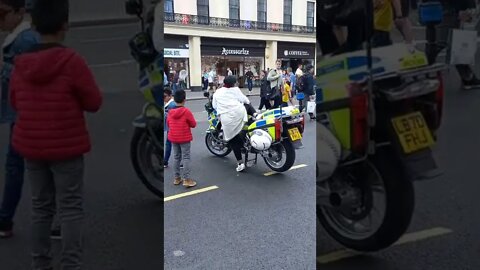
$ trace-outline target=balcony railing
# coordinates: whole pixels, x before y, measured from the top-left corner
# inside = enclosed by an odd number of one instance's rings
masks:
[[[261,22],[223,18],[201,16],[175,13],[165,13],[165,22],[168,24],[191,25],[206,26],[213,28],[231,28],[240,29],[248,31],[257,31],[280,32],[307,34],[315,33],[316,29],[315,27],[293,25],[277,24],[279,23]]]

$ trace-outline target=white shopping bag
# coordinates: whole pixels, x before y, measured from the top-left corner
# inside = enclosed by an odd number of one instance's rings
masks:
[[[307,106],[307,113],[313,113],[313,115],[316,111],[315,112],[316,108],[316,102],[314,101],[308,101]]]
[[[463,64],[474,65],[475,59],[477,48],[477,32],[475,31],[467,30],[453,29],[450,35],[450,39],[451,43],[449,55],[449,64],[454,65]]]

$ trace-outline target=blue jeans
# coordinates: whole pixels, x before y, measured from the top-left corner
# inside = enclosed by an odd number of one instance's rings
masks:
[[[12,222],[14,216],[18,205],[21,198],[23,185],[24,181],[24,173],[25,169],[24,160],[15,150],[12,145],[12,136],[14,124],[11,124],[10,135],[10,139],[7,152],[5,168],[5,180],[4,193],[2,199],[0,210],[0,221]]]
[[[253,81],[251,80],[247,80],[247,85],[249,86],[247,86],[250,92],[251,90],[252,92],[253,85]]]
[[[168,165],[168,162],[171,155],[172,149],[172,145],[170,141],[168,139],[168,131],[167,134],[167,139],[165,144],[166,150],[165,148],[164,164],[167,165]]]

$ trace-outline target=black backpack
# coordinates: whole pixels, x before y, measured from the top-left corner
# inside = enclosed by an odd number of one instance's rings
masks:
[[[305,84],[305,75],[300,76],[302,77],[297,78],[295,85],[295,90],[298,92],[304,92]]]

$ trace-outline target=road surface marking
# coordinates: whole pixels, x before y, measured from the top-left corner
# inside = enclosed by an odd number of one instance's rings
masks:
[[[165,202],[181,198],[194,195],[201,193],[202,193],[217,189],[220,187],[216,186],[211,186],[204,188],[195,190],[188,192],[178,194],[167,197],[164,198],[164,202]]]
[[[454,232],[451,230],[446,228],[439,227],[416,232],[406,234],[403,236],[394,244],[391,246],[396,246],[420,241],[435,237],[437,237],[448,234]],[[317,257],[317,262],[321,264],[326,264],[364,254],[368,254],[349,250],[340,250],[335,252],[324,255]]]
[[[305,164],[299,164],[301,165],[292,166],[288,171],[297,169],[309,166]],[[279,173],[277,172],[272,171],[270,172],[264,173],[264,176],[269,176],[274,175]]]

